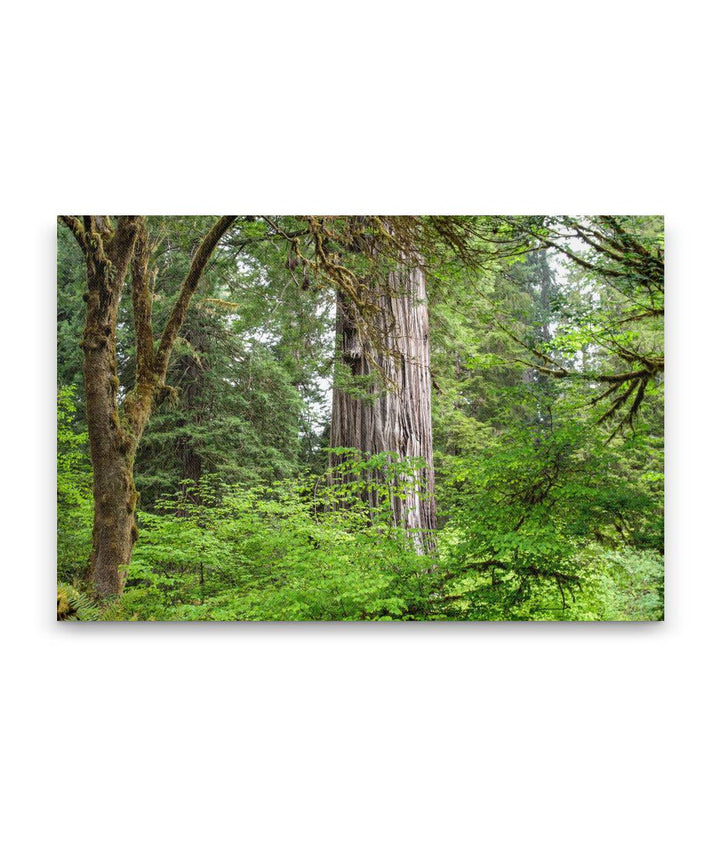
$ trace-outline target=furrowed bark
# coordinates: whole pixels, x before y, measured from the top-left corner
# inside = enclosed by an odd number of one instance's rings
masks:
[[[424,273],[416,266],[390,273],[387,287],[377,291],[379,340],[375,345],[365,341],[354,323],[346,299],[339,295],[337,301],[337,341],[340,358],[351,375],[369,375],[377,368],[382,378],[373,391],[373,398],[359,398],[336,386],[334,390],[331,425],[331,446],[357,448],[368,454],[395,452],[401,460],[419,457],[427,463],[417,472],[418,488],[398,484],[405,496],[393,496],[392,509],[395,524],[410,530],[418,552],[425,552],[433,547],[436,526],[431,411],[431,383],[429,359],[429,327]],[[335,456],[330,465],[340,463]]]

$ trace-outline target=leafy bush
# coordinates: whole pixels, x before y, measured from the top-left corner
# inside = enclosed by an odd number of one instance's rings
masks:
[[[68,582],[83,575],[90,554],[92,539],[93,502],[92,497],[92,476],[87,453],[88,433],[75,430],[74,423],[76,408],[74,386],[60,388],[57,397],[57,548],[58,578]]]
[[[414,479],[422,461],[401,461],[389,454],[367,457],[352,449],[333,450],[342,463],[323,475],[284,480],[265,487],[227,486],[215,476],[181,484],[176,494],[158,502],[153,512],[140,512],[140,532],[122,598],[100,614],[78,590],[91,545],[92,519],[91,477],[86,452],[87,436],[73,429],[73,392],[67,388],[58,395],[58,562],[60,579],[74,584],[59,591],[64,616],[80,620],[349,620],[656,620],[663,616],[663,564],[656,545],[661,544],[661,483],[650,477],[633,482],[626,470],[634,448],[617,451],[595,442],[580,424],[533,439],[507,433],[476,454],[447,460],[440,481],[440,500],[451,521],[439,532],[437,552],[424,557],[416,549],[419,534],[393,525],[392,496],[419,489]]]
[[[427,573],[434,559],[417,553],[413,534],[392,525],[392,491],[414,488],[411,477],[415,464],[385,455],[367,458],[351,457],[324,477],[282,481],[265,488],[250,489],[220,485],[212,478],[203,479],[197,492],[187,485],[176,496],[162,501],[154,513],[140,514],[141,534],[129,569],[125,592],[119,603],[104,616],[112,620],[383,620],[431,617],[433,575]],[[372,508],[368,501],[368,491],[375,496]]]
[[[662,497],[655,480],[633,480],[627,462],[633,450],[612,448],[599,442],[587,425],[577,422],[556,431],[507,433],[477,456],[451,458],[441,478],[442,504],[452,521],[441,534],[440,545],[444,608],[448,618],[484,620],[644,620],[662,618],[662,560],[657,549],[662,546]],[[626,446],[638,446],[638,438],[627,441]]]

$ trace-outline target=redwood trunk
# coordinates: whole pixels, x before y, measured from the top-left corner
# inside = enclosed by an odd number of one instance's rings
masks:
[[[424,273],[418,267],[401,269],[389,275],[388,283],[376,296],[377,316],[373,321],[379,335],[374,343],[367,342],[354,323],[344,299],[339,295],[337,303],[337,340],[340,358],[353,376],[370,375],[374,369],[379,378],[369,396],[357,397],[336,386],[334,390],[331,426],[331,446],[336,447],[354,447],[369,455],[384,452],[396,453],[400,459],[423,458],[426,465],[418,471],[418,489],[407,489],[407,485],[402,485],[404,496],[394,495],[392,502],[394,523],[412,531],[419,552],[433,546],[436,526],[431,411],[431,381],[429,363],[429,327]]]

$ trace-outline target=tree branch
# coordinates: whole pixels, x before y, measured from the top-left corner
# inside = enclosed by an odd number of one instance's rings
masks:
[[[132,263],[132,299],[136,346],[136,386],[153,383],[154,365],[154,342],[152,320],[152,302],[149,278],[149,249],[147,227],[145,221],[139,225]]]
[[[155,368],[161,383],[166,375],[171,352],[181,326],[183,322],[191,299],[197,288],[201,276],[212,254],[220,240],[236,219],[236,215],[220,217],[205,237],[192,259],[189,271],[182,285],[177,299],[162,335],[158,348],[155,364]]]
[[[74,236],[84,255],[87,251],[85,239],[85,230],[81,219],[77,216],[65,215],[58,215],[58,221],[67,227]]]

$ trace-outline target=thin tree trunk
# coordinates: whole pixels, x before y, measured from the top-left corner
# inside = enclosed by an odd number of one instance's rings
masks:
[[[183,380],[183,389],[182,410],[189,415],[184,424],[197,426],[202,423],[202,412],[196,409],[198,400],[202,394],[204,368],[197,355],[205,353],[205,337],[202,332],[198,335],[188,332],[186,337],[196,352],[194,356],[184,355],[178,360],[178,373]],[[193,433],[189,429],[188,434],[179,441],[177,449],[180,461],[183,485],[183,494],[194,502],[198,502],[197,489],[202,473],[203,460],[196,447],[197,440],[193,438]],[[187,485],[191,481],[194,485]]]
[[[417,549],[422,553],[433,546],[436,526],[431,411],[431,381],[429,363],[429,327],[424,274],[420,268],[410,267],[390,273],[386,288],[378,289],[376,300],[378,311],[373,323],[377,325],[377,335],[373,343],[364,340],[343,297],[338,294],[336,331],[339,356],[348,372],[354,376],[379,375],[368,395],[356,396],[336,385],[334,390],[331,424],[331,447],[354,447],[369,455],[384,452],[396,453],[399,459],[422,458],[426,464],[417,471],[417,485],[406,483],[398,485],[403,495],[394,494],[392,502],[394,524],[412,531]],[[331,465],[339,463],[338,456],[332,456]]]

